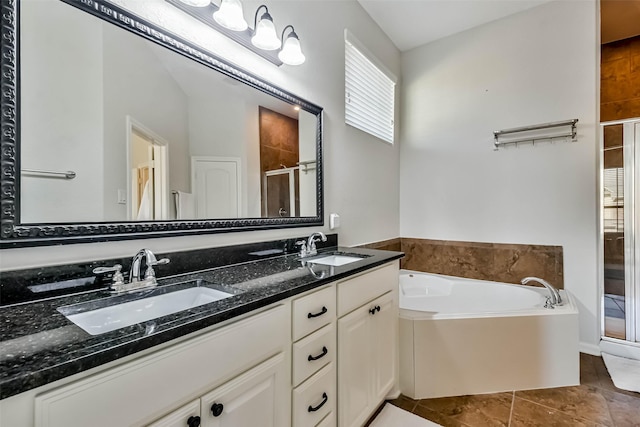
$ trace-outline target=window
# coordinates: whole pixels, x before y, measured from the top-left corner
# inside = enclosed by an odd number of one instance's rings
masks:
[[[604,186],[603,197],[604,217],[603,219],[605,232],[624,232],[624,178],[624,168],[608,168],[604,170]]]
[[[396,78],[380,64],[352,34],[345,30],[345,123],[392,144],[394,143],[394,115]]]

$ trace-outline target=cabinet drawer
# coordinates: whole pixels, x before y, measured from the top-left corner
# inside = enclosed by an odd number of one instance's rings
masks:
[[[293,392],[293,403],[292,407],[293,415],[293,427],[303,427],[314,426],[324,419],[328,414],[334,410],[336,403],[336,393],[334,364],[330,363],[298,387]]]
[[[336,348],[336,338],[335,325],[332,323],[297,342],[293,346],[293,385],[296,386],[331,361],[335,360]]]
[[[359,276],[342,281],[337,283],[338,317],[342,316],[387,292],[398,288],[399,278],[399,269],[397,261],[372,271],[365,273]]]
[[[200,336],[117,367],[37,396],[35,400],[35,427],[67,427],[72,425],[98,427],[106,427],[138,425],[155,419],[198,390],[206,390],[283,350],[289,345],[288,330],[290,315],[286,306],[281,305]],[[252,337],[247,340],[240,337]]]
[[[336,303],[335,284],[328,287],[297,299],[293,301],[293,320],[292,324],[293,334],[293,342],[301,338],[329,323],[335,318],[336,311],[335,309]]]

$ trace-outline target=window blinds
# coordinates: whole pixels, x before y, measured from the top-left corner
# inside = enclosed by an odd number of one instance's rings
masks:
[[[345,123],[368,133],[392,144],[394,140],[394,127],[395,81],[380,69],[350,40],[345,37]]]

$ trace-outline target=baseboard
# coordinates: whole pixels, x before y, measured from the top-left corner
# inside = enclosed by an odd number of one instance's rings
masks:
[[[602,339],[599,347],[601,352],[605,352],[612,355],[638,360],[640,360],[640,344],[628,342],[619,340]]]
[[[601,348],[600,346],[584,342],[579,342],[579,352],[589,354],[595,356],[600,356],[601,354]]]

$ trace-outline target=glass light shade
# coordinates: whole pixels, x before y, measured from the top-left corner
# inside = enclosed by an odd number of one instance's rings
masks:
[[[251,39],[252,44],[257,47],[264,50],[275,50],[281,48],[281,41],[277,35],[274,24],[269,14],[265,13],[257,24],[254,35]]]
[[[222,0],[218,11],[213,13],[213,17],[216,22],[226,28],[235,31],[243,31],[247,29],[248,25],[244,17],[242,5],[239,0]]]
[[[199,7],[204,7],[208,6],[211,2],[211,0],[180,0],[181,2],[190,6]]]
[[[299,65],[305,62],[305,57],[301,50],[299,39],[291,34],[290,34],[285,41],[282,50],[278,54],[279,59],[284,63],[288,65]]]

